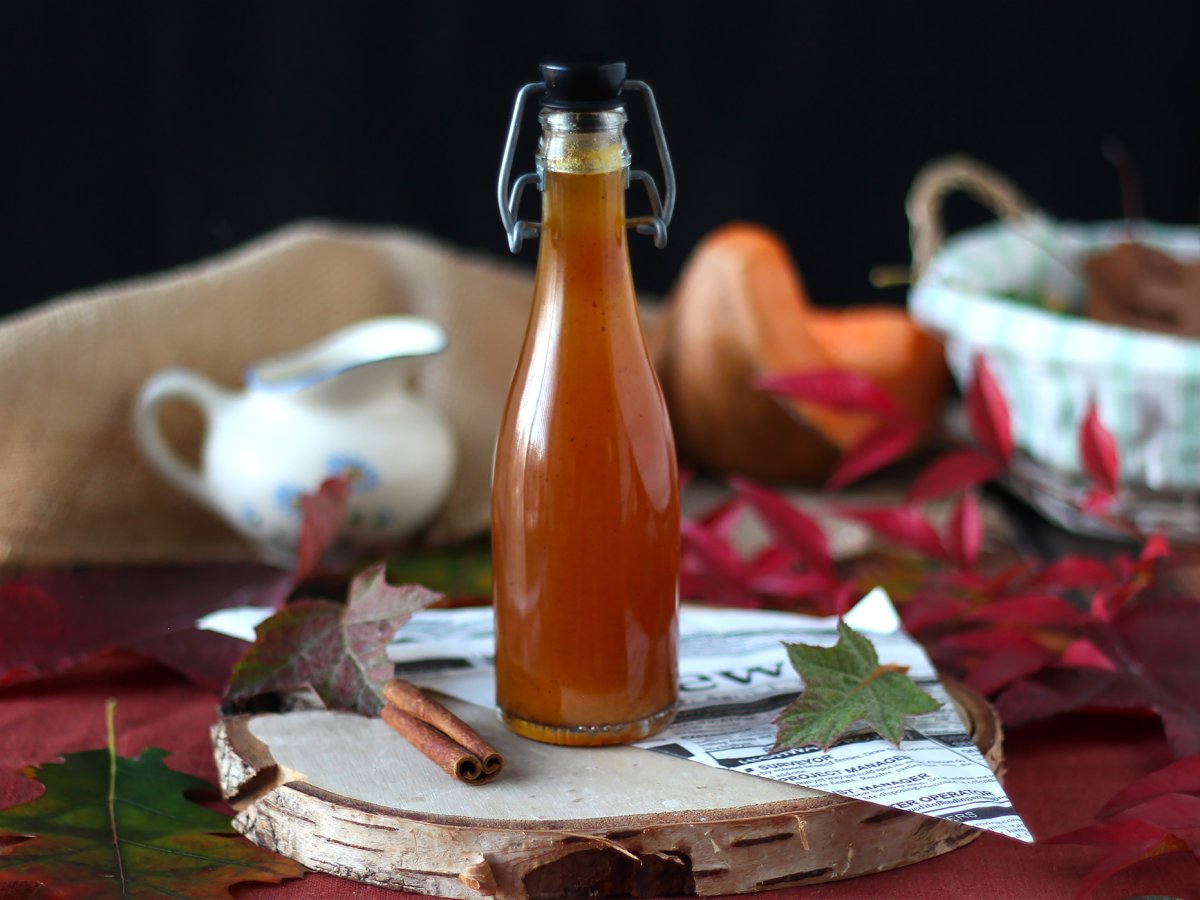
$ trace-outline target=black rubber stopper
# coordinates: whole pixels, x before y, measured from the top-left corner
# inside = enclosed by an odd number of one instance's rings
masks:
[[[545,108],[582,111],[596,111],[620,108],[625,103],[620,93],[626,78],[626,66],[624,62],[595,63],[564,63],[552,62],[542,64],[540,68],[547,90],[542,103]]]

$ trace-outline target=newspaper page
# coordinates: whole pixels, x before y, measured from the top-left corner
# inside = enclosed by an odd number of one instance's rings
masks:
[[[704,764],[800,785],[900,809],[956,821],[1024,841],[1033,839],[968,733],[921,646],[902,632],[888,596],[877,588],[845,617],[850,626],[869,635],[882,662],[909,666],[909,675],[943,705],[937,712],[910,718],[899,749],[864,727],[825,752],[814,747],[770,753],[776,734],[774,719],[802,690],[802,682],[788,661],[782,642],[831,646],[837,642],[836,619],[813,618],[784,612],[728,610],[684,606],[680,624],[680,706],[672,726],[637,746]],[[484,706],[494,705],[494,644],[490,608],[418,612],[388,648],[399,675],[412,682]]]
[[[680,621],[680,699],[678,715],[667,729],[637,746],[704,764],[809,787],[894,808],[951,820],[1028,842],[1033,839],[972,740],[922,648],[900,630],[898,618],[887,594],[876,588],[845,617],[848,625],[870,636],[881,662],[909,666],[909,675],[943,705],[937,712],[910,718],[899,749],[864,727],[825,752],[814,747],[771,753],[776,733],[774,719],[802,690],[801,680],[788,661],[782,642],[829,646],[837,642],[836,620],[760,610],[732,610],[684,606]],[[418,611],[387,648],[398,677],[478,705],[495,706],[493,613],[488,607]],[[201,621],[201,626],[253,640],[253,629],[271,610],[217,612]]]

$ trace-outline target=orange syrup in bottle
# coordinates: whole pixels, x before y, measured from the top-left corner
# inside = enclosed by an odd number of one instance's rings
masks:
[[[584,113],[544,111],[542,144],[543,224],[531,317],[500,429],[493,483],[493,546],[496,624],[497,701],[504,720],[518,734],[551,743],[589,745],[624,743],[650,735],[671,721],[677,698],[679,503],[674,445],[663,399],[642,333],[629,262],[624,202],[629,163],[622,136],[623,110]]]

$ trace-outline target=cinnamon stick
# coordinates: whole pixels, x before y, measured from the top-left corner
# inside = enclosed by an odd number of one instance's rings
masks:
[[[474,730],[442,705],[408,682],[396,678],[385,686],[383,692],[386,703],[381,714],[387,724],[446,772],[466,783],[483,784],[495,778],[503,768],[503,757]]]

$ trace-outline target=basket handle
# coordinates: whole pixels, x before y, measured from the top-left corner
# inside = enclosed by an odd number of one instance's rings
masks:
[[[917,174],[906,199],[906,210],[910,225],[910,240],[913,262],[912,281],[916,281],[927,267],[933,255],[946,237],[941,215],[942,202],[947,195],[956,190],[964,191],[1005,221],[1019,220],[1037,210],[1010,180],[978,161],[966,156],[953,155],[930,161]]]

